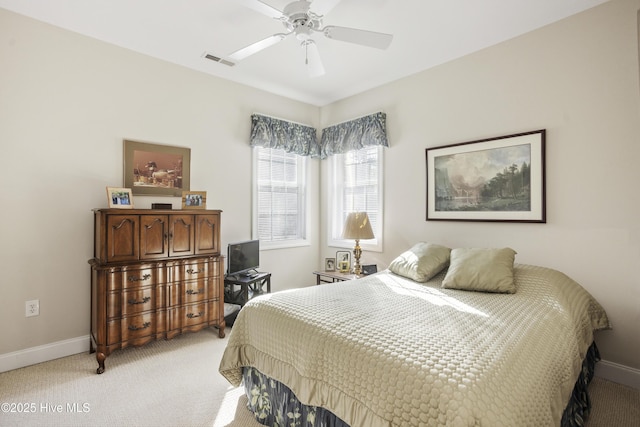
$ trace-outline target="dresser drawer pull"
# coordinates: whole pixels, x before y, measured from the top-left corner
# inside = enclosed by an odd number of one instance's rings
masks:
[[[151,274],[147,273],[142,276],[142,278],[140,278],[136,276],[130,276],[128,277],[128,281],[133,282],[143,281],[147,280],[151,278]]]
[[[141,300],[137,300],[133,298],[129,299],[128,302],[129,305],[145,304],[151,300],[151,297],[147,296],[148,297],[145,297]]]
[[[205,312],[201,311],[197,313],[199,314],[189,313],[185,316],[191,319],[200,317],[204,315],[204,313]]]
[[[203,272],[205,270],[201,269],[195,270],[192,268],[190,268],[186,270],[188,274],[198,274]]]
[[[202,288],[197,290],[192,289],[188,289],[186,292],[186,294],[191,295],[196,295],[204,293],[204,289]]]
[[[142,327],[138,327],[134,325],[129,325],[128,328],[131,331],[136,331],[148,328],[151,324],[151,322],[145,322]]]

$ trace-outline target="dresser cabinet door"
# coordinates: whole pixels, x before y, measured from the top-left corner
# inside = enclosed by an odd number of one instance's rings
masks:
[[[139,217],[136,215],[109,215],[107,218],[106,231],[106,242],[107,262],[129,261],[138,259],[139,253],[139,241],[138,237],[139,229]]]
[[[170,227],[169,256],[173,257],[193,255],[195,246],[194,241],[195,236],[194,227],[194,220],[193,215],[170,215]]]
[[[219,245],[220,241],[219,235],[220,231],[220,216],[217,214],[207,214],[205,215],[196,215],[196,245],[195,252],[197,255],[206,254],[220,254],[220,249]]]
[[[168,220],[168,216],[164,215],[142,215],[140,220],[141,224],[140,237],[141,255],[141,259],[155,259],[167,257],[168,253],[169,225]]]

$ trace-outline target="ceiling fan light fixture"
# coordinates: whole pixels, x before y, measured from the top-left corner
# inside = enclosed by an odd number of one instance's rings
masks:
[[[311,40],[312,30],[309,26],[303,24],[298,26],[297,26],[294,31],[295,35],[297,39],[304,42],[304,41]]]

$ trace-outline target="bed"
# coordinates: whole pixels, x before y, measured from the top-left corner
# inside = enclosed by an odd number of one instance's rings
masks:
[[[563,273],[549,268],[514,263],[515,252],[510,249],[450,249],[421,242],[397,258],[386,271],[354,280],[263,295],[247,303],[236,318],[218,371],[234,386],[244,383],[250,409],[263,425],[338,426],[541,426],[582,425],[589,411],[587,387],[599,356],[593,337],[594,331],[611,328],[605,311],[587,291]]]

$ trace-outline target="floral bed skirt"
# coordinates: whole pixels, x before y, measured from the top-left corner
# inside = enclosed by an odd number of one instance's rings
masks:
[[[248,401],[248,409],[253,412],[256,419],[260,424],[271,426],[288,426],[295,427],[299,426],[326,427],[349,427],[349,425],[325,408],[304,405],[297,399],[295,395],[288,387],[264,375],[254,368],[246,366],[243,370],[243,381]],[[583,362],[582,370],[573,390],[571,398],[563,414],[561,427],[582,427],[586,422],[591,406],[588,390],[588,386],[593,377],[596,362],[600,360],[600,354],[594,341],[590,347]]]

